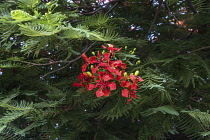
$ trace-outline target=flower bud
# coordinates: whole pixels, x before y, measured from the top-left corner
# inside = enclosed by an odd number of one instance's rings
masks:
[[[86,72],[86,74],[89,74],[87,75],[92,76],[92,73],[90,72]]]
[[[105,50],[103,50],[102,53],[103,55],[105,52]]]
[[[90,67],[91,69],[95,67],[93,66],[92,64]]]
[[[123,74],[125,78],[126,76],[127,78],[127,72],[126,72]]]
[[[136,48],[134,48],[133,50],[135,53],[136,49]]]
[[[141,62],[139,59],[136,63],[136,64],[140,64]]]
[[[95,52],[91,52],[93,53],[91,54],[95,56]]]
[[[45,4],[48,6],[52,4],[49,2]]]
[[[126,51],[127,47],[127,46],[124,47]]]
[[[139,70],[135,71],[134,75],[137,76],[139,74]]]
[[[133,51],[129,54],[133,55],[135,52]]]

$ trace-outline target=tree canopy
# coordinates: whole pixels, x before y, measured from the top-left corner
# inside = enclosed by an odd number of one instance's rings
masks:
[[[58,140],[131,140],[194,139],[210,139],[210,116],[209,112],[210,102],[210,96],[209,92],[210,86],[210,56],[210,0],[204,0],[1,0],[0,5],[0,126],[0,139],[11,140],[37,140],[41,139]]]

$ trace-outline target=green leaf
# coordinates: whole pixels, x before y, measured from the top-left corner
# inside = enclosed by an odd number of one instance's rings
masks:
[[[12,19],[14,19],[18,22],[28,21],[36,19],[38,17],[32,16],[28,13],[24,11],[20,10],[12,10],[11,13]]]
[[[7,58],[7,60],[12,61],[21,61],[25,59],[24,57],[16,57],[18,56],[14,57]]]
[[[18,6],[21,8],[25,8],[23,9],[28,8],[33,8],[37,6],[39,4],[40,0],[18,0]]]
[[[4,124],[5,125],[0,125],[0,133],[8,126]]]
[[[175,109],[175,108],[169,105],[164,105],[166,106],[160,106],[162,107],[148,109],[147,111],[142,112],[142,114],[144,117],[149,116],[153,114],[156,114],[158,112],[162,112],[160,113],[174,115],[178,116],[179,114]]]
[[[53,35],[61,31],[62,28],[60,26],[56,27],[55,27],[48,25],[36,23],[26,23],[24,24],[20,24],[18,25],[22,28],[20,28],[22,32],[22,34],[29,36],[48,36]]]
[[[206,131],[208,132],[200,132],[200,135],[205,136],[206,136],[210,135],[210,131]]]

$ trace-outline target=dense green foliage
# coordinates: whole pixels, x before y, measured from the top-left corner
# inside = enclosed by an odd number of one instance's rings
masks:
[[[48,2],[47,0],[1,0],[0,5],[0,37],[1,41],[0,48],[0,139],[10,140],[14,139],[31,140],[47,139],[54,140],[127,140],[168,139],[175,136],[183,136],[187,139],[210,139],[210,115],[209,111],[210,103],[210,96],[209,92],[210,86],[210,59],[209,55],[210,43],[210,0],[204,0],[120,0],[115,0],[106,2],[91,0],[56,0]],[[96,98],[95,91],[90,91],[72,86],[80,72],[83,61],[80,59],[83,52],[90,56],[91,52],[101,50],[101,46],[108,43],[123,48],[117,55],[118,59],[126,62],[128,66],[126,70],[131,73],[139,70],[144,82],[140,82],[137,94],[138,98],[126,105],[127,99],[121,96],[121,90],[120,86],[107,97]],[[140,64],[135,64],[138,59],[142,60]],[[135,55],[132,51],[136,48]]]

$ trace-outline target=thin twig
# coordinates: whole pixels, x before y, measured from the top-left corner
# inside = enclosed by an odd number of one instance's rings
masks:
[[[174,16],[173,17],[178,24],[179,26],[179,21],[174,14],[172,14],[170,9],[167,3],[168,2],[164,2],[165,5],[168,11],[168,13],[170,16]]]
[[[98,134],[97,130],[95,134],[94,136],[94,140],[96,140],[97,136],[97,132]],[[98,122],[97,129],[98,130],[100,126],[100,119]]]
[[[68,108],[63,110],[64,111],[56,111],[58,112],[52,111],[47,112],[49,111],[41,111],[44,113],[54,113],[59,114],[63,112],[66,112],[71,110],[75,107],[78,102],[80,102],[86,98],[81,98],[83,99],[80,99],[74,102],[72,107],[69,106]]]
[[[108,12],[105,13],[108,14],[120,3],[118,2],[116,3],[115,4],[115,5],[110,8]]]
[[[81,57],[81,55],[76,58],[68,62],[68,64],[60,68],[50,72],[41,77],[41,79],[47,76],[48,75],[61,70],[67,67],[72,63],[80,59]],[[91,47],[92,49],[92,45],[93,46],[98,42],[96,41],[90,45],[83,53],[86,53]]]
[[[103,9],[99,8],[98,9],[88,13],[81,13],[81,15],[91,15],[95,14],[101,10]]]
[[[108,9],[109,5],[113,3],[115,3],[115,5],[105,14],[108,14],[110,12],[116,7],[120,0],[113,0],[108,2],[104,4],[103,5],[103,6],[102,6],[96,10],[93,11],[88,13],[80,13],[83,15],[91,15],[95,14],[101,10],[102,10],[106,9],[104,10]],[[106,7],[104,8],[100,8],[102,7],[104,6]],[[106,5],[107,6],[105,6],[105,5]]]
[[[190,9],[193,13],[195,15],[198,13],[196,9],[193,5],[191,1],[192,0],[186,0],[187,4],[188,5]],[[194,30],[193,28],[191,32],[190,30],[190,32],[187,36],[186,39],[187,37],[187,39],[191,37],[194,31]]]
[[[186,0],[187,4],[192,12],[194,13],[192,14],[197,14],[198,13],[196,9],[193,5],[191,1],[192,0]]]
[[[194,50],[189,53],[180,54],[183,55],[192,55],[192,53],[194,53],[198,51],[210,48],[210,46],[205,46],[207,47],[204,47]]]
[[[163,2],[162,0],[161,1],[161,3],[160,1],[156,11],[154,18],[150,27],[148,31],[148,34],[150,34],[151,30],[152,30],[155,23],[157,19],[159,11],[160,11],[161,6]]]
[[[206,105],[207,107],[208,103],[202,102],[201,100],[194,98],[196,97],[193,97],[189,98],[193,101],[197,102],[197,103]]]
[[[205,46],[207,47],[204,47],[197,49],[193,51],[190,52],[193,53],[201,50],[210,48],[210,46]]]

